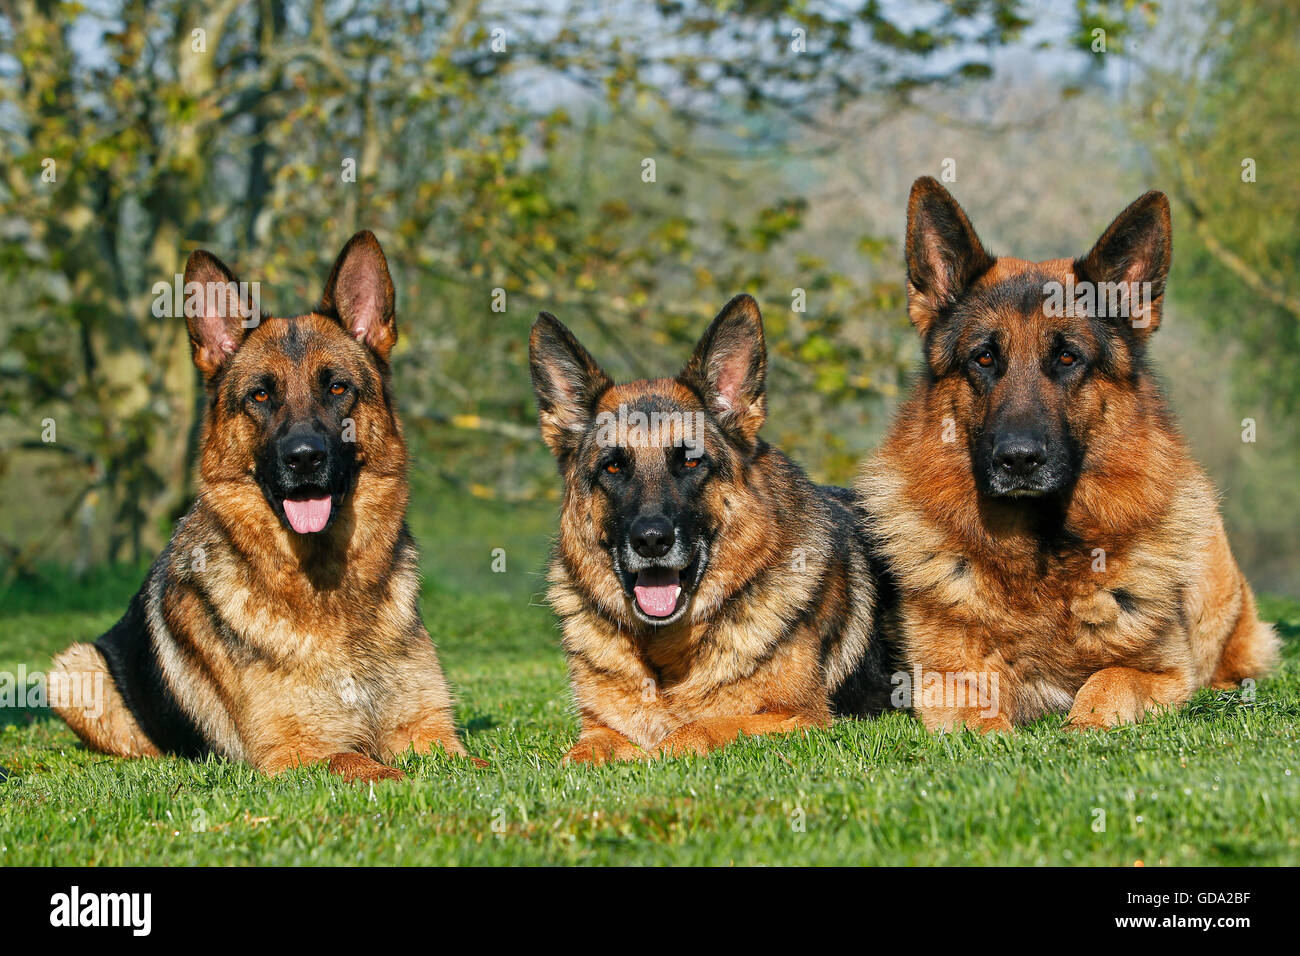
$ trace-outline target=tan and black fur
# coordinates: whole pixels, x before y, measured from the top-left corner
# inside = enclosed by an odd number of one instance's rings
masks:
[[[436,744],[456,755],[465,753],[454,731],[451,696],[418,609],[417,552],[404,522],[408,497],[406,447],[390,394],[389,356],[397,337],[393,287],[383,253],[370,232],[354,235],[339,256],[318,307],[303,316],[242,321],[249,308],[228,269],[205,251],[191,254],[185,272],[186,290],[216,290],[186,311],[194,358],[207,386],[195,500],[120,622],[93,645],[75,644],[55,659],[52,688],[97,684],[103,688],[94,706],[61,704],[57,710],[88,747],[119,756],[218,754],[270,773],[319,760],[352,781],[401,777],[383,762],[412,747],[422,752]],[[316,519],[329,510],[324,528],[296,532],[306,500],[316,500]]]
[[[1140,720],[1151,710],[1179,706],[1200,686],[1228,687],[1265,675],[1276,657],[1277,637],[1257,616],[1252,592],[1232,558],[1211,485],[1180,436],[1146,362],[1146,346],[1159,322],[1171,252],[1170,213],[1165,195],[1150,191],[1120,214],[1085,257],[1036,263],[988,255],[957,202],[932,178],[917,180],[909,200],[906,250],[910,317],[923,339],[925,363],[919,382],[858,485],[886,562],[900,589],[903,646],[911,673],[995,675],[999,692],[996,713],[982,713],[954,695],[914,701],[926,727],[1005,730],[1049,713],[1066,713],[1072,728],[1100,728]],[[1136,290],[1148,282],[1149,296],[1096,297],[1063,315],[1047,306],[1049,290],[1068,281]]]
[[[795,464],[757,436],[766,414],[766,354],[758,306],[745,294],[732,299],[711,325],[679,376],[615,385],[565,327],[544,312],[531,330],[530,357],[543,438],[557,458],[565,486],[559,532],[550,568],[549,599],[559,618],[582,731],[565,760],[596,763],[659,754],[705,753],[738,737],[826,726],[834,714],[873,714],[889,705],[889,669],[885,647],[876,637],[881,596],[850,492],[814,485]],[[704,424],[692,449],[673,444],[662,433],[655,440],[602,434],[599,423],[618,416],[620,407],[628,412],[666,413]],[[646,581],[669,588],[662,607],[641,604]]]

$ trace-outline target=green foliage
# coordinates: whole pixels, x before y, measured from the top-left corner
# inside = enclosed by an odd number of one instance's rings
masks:
[[[1155,28],[1142,28],[1138,43],[1164,53],[1143,60],[1130,132],[1151,171],[1147,181],[1171,195],[1175,236],[1168,327],[1156,349],[1183,335],[1186,353],[1161,369],[1174,388],[1183,392],[1183,423],[1217,485],[1224,491],[1222,508],[1236,555],[1258,586],[1294,592],[1298,552],[1292,521],[1278,519],[1300,510],[1296,416],[1300,409],[1300,281],[1293,266],[1300,254],[1300,191],[1296,187],[1300,134],[1295,111],[1295,91],[1300,84],[1300,9],[1285,0],[1209,1],[1192,5],[1169,5]]]
[[[1295,97],[1300,78],[1300,9],[1285,0],[1208,3],[1186,52],[1164,66],[1152,66],[1143,82],[1142,128],[1163,180],[1172,184],[1181,238],[1175,258],[1173,295],[1236,349],[1234,368],[1237,391],[1273,413],[1271,425],[1300,411],[1300,279],[1294,267],[1300,256],[1300,204],[1295,157],[1300,154],[1300,124],[1296,123]]]

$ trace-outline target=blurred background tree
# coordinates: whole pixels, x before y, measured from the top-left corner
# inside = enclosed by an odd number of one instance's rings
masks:
[[[1191,94],[1179,63],[1215,76],[1223,103],[1183,102],[1210,170],[1222,123],[1262,122],[1263,112],[1229,104],[1232,83],[1295,81],[1294,49],[1274,37],[1197,47],[1187,38],[1270,5],[1195,5],[1180,33],[1160,34],[1167,17],[1151,4],[938,0],[916,4],[690,0],[653,2],[221,2],[205,7],[169,0],[86,4],[0,0],[0,378],[0,488],[8,500],[0,531],[5,576],[29,575],[45,561],[78,568],[150,556],[187,504],[199,396],[181,320],[152,317],[153,283],[172,281],[192,248],[208,247],[262,289],[263,307],[282,314],[309,309],[340,246],[356,228],[375,229],[389,256],[399,293],[398,393],[415,454],[413,519],[450,501],[493,503],[484,535],[515,524],[549,525],[556,479],[537,436],[526,366],[526,331],[539,308],[555,312],[621,377],[676,370],[712,314],[736,291],[751,291],[763,305],[774,359],[769,433],[822,479],[845,482],[878,436],[918,354],[904,315],[899,240],[907,184],[955,159],[955,192],[1008,251],[1076,254],[1142,185],[1183,182],[1161,147],[1177,151],[1174,127],[1124,125],[1163,98]],[[1282,203],[1254,193],[1248,222],[1226,192],[1197,206],[1205,221],[1233,220],[1222,243],[1274,284],[1295,230],[1276,223],[1267,256],[1251,223]],[[1241,317],[1267,340],[1266,322],[1282,329],[1284,305]],[[1294,122],[1255,149],[1262,162],[1295,136]],[[1214,295],[1248,280],[1223,265]]]
[[[1300,86],[1300,7],[1286,0],[1217,1],[1172,12],[1150,38],[1169,52],[1143,72],[1133,130],[1148,147],[1156,179],[1172,196],[1177,236],[1172,292],[1177,315],[1191,321],[1196,335],[1188,347],[1192,365],[1174,386],[1177,397],[1199,413],[1185,417],[1186,427],[1224,493],[1223,508],[1230,527],[1242,530],[1233,543],[1246,567],[1275,590],[1298,594],[1296,516],[1300,511],[1300,433],[1295,426],[1300,404],[1300,234],[1300,123],[1296,97]],[[1188,394],[1187,382],[1198,382],[1199,394]]]

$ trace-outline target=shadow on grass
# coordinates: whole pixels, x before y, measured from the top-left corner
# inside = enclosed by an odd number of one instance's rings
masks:
[[[22,728],[41,721],[58,719],[51,708],[47,706],[0,706],[0,729],[8,727],[15,727]]]
[[[479,716],[471,719],[465,723],[462,729],[463,733],[476,733],[486,731],[491,729],[497,725],[497,721],[493,718],[489,716]]]
[[[21,575],[0,588],[0,614],[83,613],[122,612],[143,582],[149,565],[122,564],[97,566],[83,574],[76,574],[64,567],[52,564],[39,566],[35,571]]]

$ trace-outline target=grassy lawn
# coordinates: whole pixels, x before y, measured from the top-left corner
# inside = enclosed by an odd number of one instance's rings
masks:
[[[0,709],[0,864],[745,864],[1297,864],[1300,854],[1300,603],[1265,599],[1264,612],[1288,637],[1285,667],[1247,702],[1239,695],[1202,691],[1182,713],[1103,735],[1064,734],[1057,719],[1044,720],[1010,738],[933,737],[903,714],[867,722],[842,721],[827,732],[744,742],[707,758],[592,769],[561,768],[558,761],[576,734],[557,632],[540,596],[542,561],[552,506],[467,505],[462,499],[412,519],[426,552],[425,615],[459,697],[459,715],[470,752],[492,761],[487,771],[434,755],[402,761],[412,780],[369,788],[347,786],[318,769],[301,769],[273,780],[225,761],[123,761],[90,754],[46,711]],[[107,572],[82,583],[50,581],[0,595],[0,671],[44,669],[52,653],[75,639],[91,638],[116,621],[142,572]],[[507,572],[489,572],[493,547],[506,548]]]

